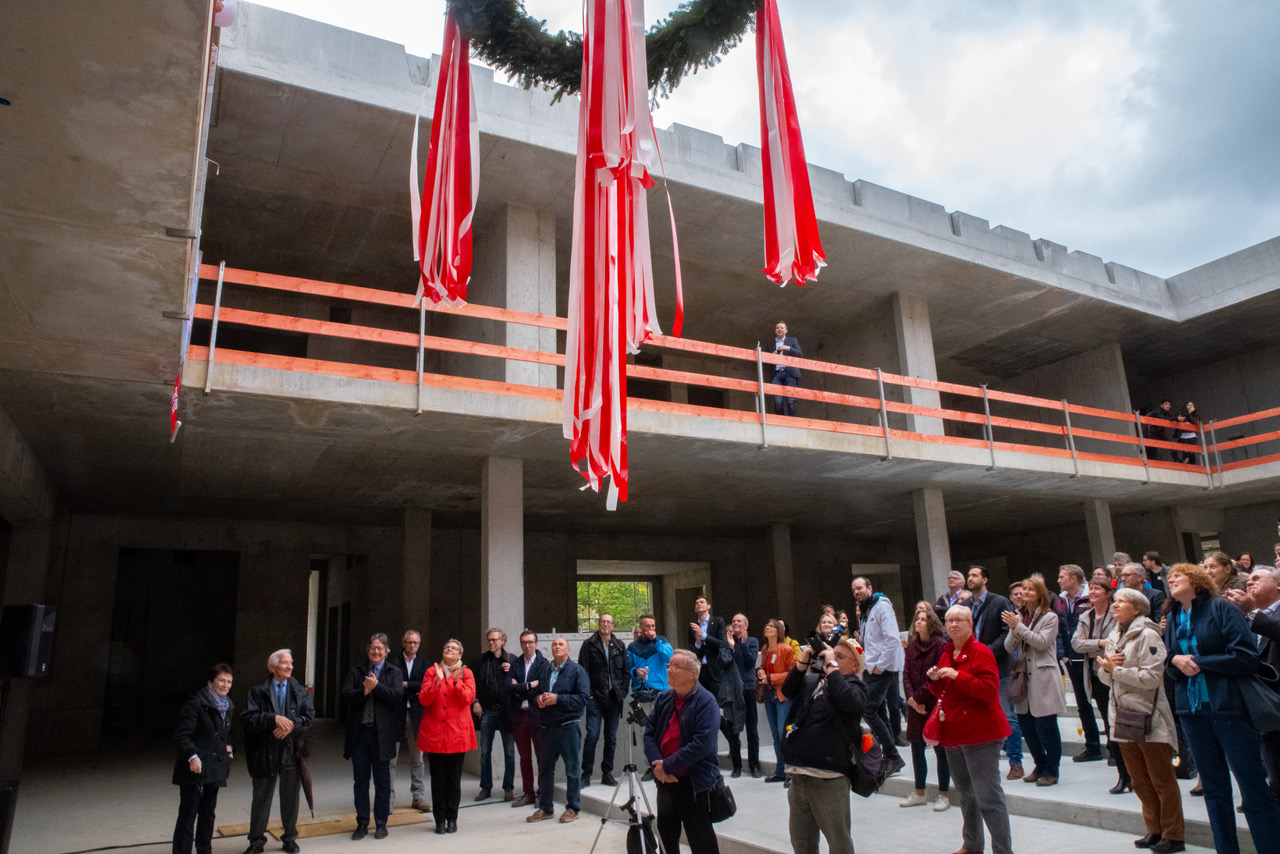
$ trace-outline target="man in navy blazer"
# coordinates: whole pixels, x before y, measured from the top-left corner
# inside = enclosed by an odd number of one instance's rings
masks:
[[[790,357],[803,358],[803,352],[796,338],[787,335],[787,325],[780,321],[775,325],[775,339],[772,349],[765,348],[767,352]],[[801,376],[801,370],[793,366],[775,365],[771,382],[778,385],[797,387]],[[795,398],[776,395],[773,398],[775,414],[795,416],[797,407]]]
[[[716,854],[718,846],[708,807],[709,792],[721,778],[718,757],[720,710],[716,698],[699,683],[700,662],[695,654],[686,649],[673,652],[668,667],[669,689],[658,695],[644,734],[645,755],[657,784],[657,826],[665,851],[678,852],[682,825],[693,854]]]
[[[545,688],[540,689],[536,700],[542,749],[539,759],[539,778],[538,807],[525,821],[532,822],[547,820],[553,817],[554,772],[557,759],[564,761],[566,780],[566,807],[559,820],[562,824],[575,821],[580,811],[581,759],[581,731],[579,727],[590,693],[590,681],[586,671],[569,657],[569,643],[562,635],[552,642],[552,660]]]
[[[391,784],[390,797],[393,810],[396,802],[395,785],[397,762],[402,750],[407,750],[410,762],[412,808],[424,812],[432,811],[426,799],[426,777],[423,753],[418,747],[418,736],[423,715],[423,708],[419,699],[424,675],[431,663],[425,656],[419,655],[420,645],[420,634],[411,628],[402,636],[402,653],[389,662],[401,670],[406,704],[406,736],[397,744],[397,755],[390,760],[389,769]]]
[[[537,697],[546,690],[551,670],[550,664],[538,649],[538,635],[527,629],[520,636],[521,655],[516,658],[508,674],[510,678],[507,688],[509,706],[508,711],[520,760],[523,794],[512,803],[513,807],[536,805],[538,788],[533,769],[533,758],[542,756]]]

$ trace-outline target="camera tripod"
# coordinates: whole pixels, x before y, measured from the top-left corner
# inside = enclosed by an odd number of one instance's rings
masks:
[[[614,789],[612,797],[601,820],[601,825],[588,854],[593,854],[605,827],[611,821],[628,824],[627,854],[666,854],[653,826],[657,816],[650,804],[638,775],[637,767],[633,761],[633,751],[636,745],[637,714],[632,711],[626,718],[629,737],[627,741],[627,761],[620,779]],[[624,785],[628,788],[628,797],[618,808],[627,814],[626,818],[609,818]],[[643,815],[638,809],[637,792],[644,808]]]

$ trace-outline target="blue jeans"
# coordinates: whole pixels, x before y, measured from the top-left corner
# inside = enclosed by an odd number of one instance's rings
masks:
[[[771,690],[766,694],[765,703],[766,716],[773,741],[773,745],[775,756],[774,776],[783,776],[785,772],[782,750],[785,722],[791,706],[791,700],[778,700],[775,691]]]
[[[544,812],[550,814],[554,812],[553,804],[555,765],[557,759],[563,759],[566,779],[566,808],[578,812],[580,808],[581,767],[579,761],[581,735],[576,721],[566,726],[541,729],[541,752],[539,758],[539,808]]]
[[[508,724],[505,709],[487,709],[482,712],[480,723],[480,789],[485,790],[492,790],[492,763],[491,758],[493,737],[496,730],[501,734],[504,758],[503,792],[512,790],[514,786],[514,736]]]
[[[999,687],[999,693],[1000,703],[1011,729],[1011,734],[1005,739],[1004,750],[1011,765],[1023,765],[1022,741],[1023,737],[1019,721],[1014,709],[1014,704],[1009,698],[1009,689],[1010,675],[1005,675],[1000,678]]]
[[[1243,718],[1180,714],[1179,718],[1195,759],[1202,781],[1205,804],[1218,854],[1238,854],[1239,848],[1233,800],[1231,778],[1233,773],[1241,789],[1244,813],[1258,852],[1275,851],[1280,837],[1280,810],[1270,793],[1262,763],[1262,740],[1257,730]]]
[[[589,698],[586,707],[586,730],[582,756],[582,771],[589,777],[593,769],[596,747],[601,733],[602,723],[604,732],[604,747],[600,765],[602,775],[611,774],[616,747],[617,732],[622,712],[622,704],[598,703],[595,698]]]
[[[1018,717],[1022,732],[1027,742],[1035,762],[1034,771],[1042,776],[1058,777],[1062,750],[1061,743],[1061,735],[1056,714],[1037,717],[1027,713],[1021,713]]]

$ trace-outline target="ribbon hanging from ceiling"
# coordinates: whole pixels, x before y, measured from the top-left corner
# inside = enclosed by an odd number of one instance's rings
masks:
[[[648,108],[644,32],[643,0],[586,0],[584,5],[583,60],[571,258],[563,418],[564,436],[570,440],[570,461],[596,492],[608,480],[607,506],[611,510],[627,498],[626,356],[652,335],[661,334],[656,318],[646,199],[658,153]]]
[[[784,285],[793,277],[799,285],[817,278],[818,270],[825,265],[825,256],[820,241],[801,134],[782,35],[776,0],[763,0],[757,15],[757,66],[760,98],[765,216],[764,226],[766,265],[763,271],[773,282]]]
[[[416,118],[411,149],[410,187],[415,256],[420,268],[419,300],[425,295],[434,304],[456,305],[465,302],[472,264],[472,224],[479,186],[478,129],[470,79],[468,38],[464,37],[453,13],[446,16],[445,34],[433,116],[427,166],[421,193],[427,199],[424,217],[417,182],[418,144],[418,122]]]

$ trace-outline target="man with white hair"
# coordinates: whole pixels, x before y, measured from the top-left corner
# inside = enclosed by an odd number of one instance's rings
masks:
[[[934,606],[940,620],[945,620],[945,611],[954,605],[966,602],[972,597],[966,587],[965,575],[959,571],[953,569],[948,573],[947,582],[948,590],[938,598]]]
[[[245,753],[252,784],[252,795],[247,854],[262,854],[266,843],[266,831],[277,781],[280,785],[280,810],[282,851],[299,852],[297,827],[300,787],[300,777],[296,752],[298,739],[313,725],[315,714],[311,696],[307,688],[292,677],[293,661],[290,649],[279,649],[268,657],[269,679],[250,690],[240,719],[245,732]]]

